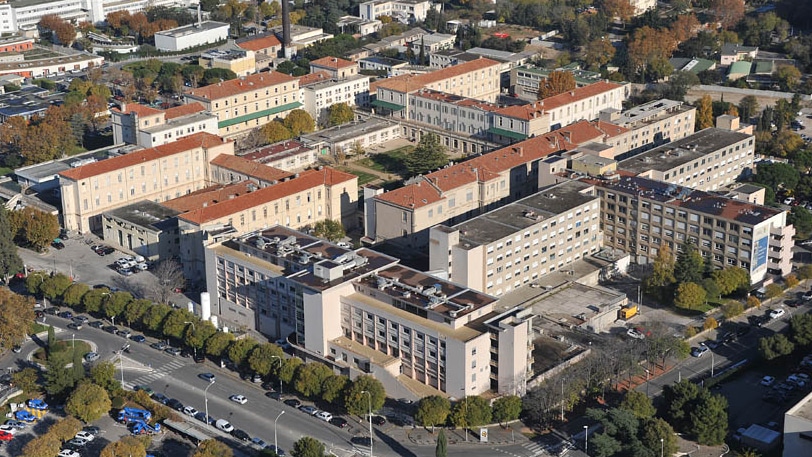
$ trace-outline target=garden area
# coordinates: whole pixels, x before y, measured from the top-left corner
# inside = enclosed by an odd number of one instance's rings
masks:
[[[407,178],[406,156],[416,149],[412,146],[405,146],[390,151],[368,155],[367,157],[354,161],[359,165],[384,173],[396,174],[404,178]],[[361,180],[361,176],[359,176],[359,185]]]
[[[63,340],[61,341],[55,341],[51,347],[38,349],[33,355],[34,361],[43,364],[50,358],[63,358],[71,361],[82,357],[86,354],[91,351],[89,344],[80,340]]]

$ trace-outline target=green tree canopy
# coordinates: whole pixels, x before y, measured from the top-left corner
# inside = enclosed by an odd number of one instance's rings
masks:
[[[330,126],[335,126],[345,124],[351,122],[354,118],[354,110],[347,104],[343,102],[334,104],[328,108],[328,122]]]
[[[318,237],[326,239],[332,242],[337,242],[344,238],[346,234],[343,224],[339,221],[330,219],[325,219],[314,223],[314,230],[313,234]]]
[[[760,163],[757,168],[757,173],[754,177],[755,182],[763,184],[775,190],[780,189],[794,190],[800,179],[800,173],[798,169],[787,163],[775,162],[777,163]]]
[[[33,300],[13,292],[7,288],[0,288],[0,350],[7,350],[17,345],[21,345],[25,340],[31,324],[35,317],[33,306]]]
[[[117,457],[121,456],[134,457],[146,457],[146,448],[142,439],[132,436],[125,436],[118,441],[112,442],[104,447],[101,452],[100,457]]]
[[[677,283],[692,282],[697,283],[701,282],[704,269],[704,262],[701,255],[693,244],[685,243],[681,247],[681,252],[678,253],[674,269],[674,276]]]
[[[307,436],[305,436],[296,441],[291,452],[292,457],[324,457],[325,453],[325,448],[324,444],[314,438]]]
[[[692,434],[699,443],[705,445],[718,445],[723,443],[728,430],[728,416],[727,411],[728,401],[721,395],[715,395],[704,389],[702,389],[694,407],[690,413],[690,420],[693,425]]]
[[[688,282],[679,284],[676,295],[674,299],[674,304],[679,308],[691,310],[697,309],[705,303],[706,299],[706,291],[699,284],[692,282]]]
[[[333,404],[342,404],[344,403],[342,395],[349,383],[349,378],[342,375],[335,375],[335,374],[325,379],[322,385],[322,399],[327,402]]]
[[[438,135],[431,133],[426,133],[421,138],[417,146],[404,160],[404,164],[410,176],[424,174],[445,166],[449,161],[445,148],[442,144]]]
[[[447,457],[447,440],[445,435],[444,430],[441,429],[436,440],[435,457]]]
[[[637,418],[642,419],[653,417],[656,411],[649,397],[643,392],[635,390],[628,390],[619,406],[620,408],[632,412]]]
[[[90,374],[90,380],[96,385],[103,387],[107,392],[111,393],[119,391],[121,388],[120,382],[115,379],[116,368],[113,362],[105,361],[103,362],[98,362],[91,367]]]
[[[44,297],[50,300],[54,300],[62,296],[71,284],[71,280],[66,274],[58,273],[45,278],[40,287],[40,291]]]
[[[322,386],[325,380],[333,375],[332,370],[324,364],[317,362],[309,362],[298,367],[294,375],[293,385],[297,392],[306,397],[313,398],[319,397],[322,392]]]
[[[81,283],[73,283],[64,291],[63,296],[63,303],[67,306],[74,308],[80,308],[84,294],[88,292],[90,288],[87,284]]]
[[[233,457],[233,452],[228,445],[220,441],[213,439],[202,441],[195,451],[192,457]]]
[[[165,318],[162,325],[162,333],[164,336],[178,339],[182,338],[186,331],[199,322],[199,319],[192,313],[185,309],[173,309]]]
[[[149,308],[143,316],[141,321],[144,327],[150,331],[157,332],[162,328],[163,322],[172,310],[170,306],[163,304],[155,304]]]
[[[284,126],[288,129],[293,137],[297,137],[304,133],[314,132],[315,128],[315,122],[308,112],[302,109],[294,109],[285,118],[283,122]]]
[[[787,222],[795,227],[798,238],[807,238],[812,232],[812,215],[806,208],[799,206],[793,206],[787,218]]]
[[[235,364],[242,367],[247,363],[249,354],[258,346],[257,341],[250,337],[246,337],[235,341],[229,345],[227,352],[228,358]]]
[[[451,411],[451,406],[449,400],[441,396],[435,395],[422,398],[418,404],[415,419],[417,423],[425,427],[430,427],[433,429],[435,426],[444,425]]]
[[[272,343],[264,343],[255,347],[248,358],[248,365],[252,371],[259,374],[264,377],[270,373],[274,363],[279,364],[281,362],[276,359],[284,357],[284,352],[280,347]]]
[[[90,423],[99,419],[110,411],[111,407],[111,401],[105,388],[94,383],[85,381],[79,384],[69,397],[65,407],[65,411],[73,415],[81,420],[85,423]]]
[[[492,423],[492,409],[487,400],[480,396],[476,395],[470,395],[455,404],[450,416],[451,421],[455,426],[467,428]]]
[[[345,407],[348,413],[353,415],[362,416],[368,413],[369,407],[370,400],[372,412],[379,410],[383,407],[386,395],[383,385],[375,378],[369,375],[361,375],[350,384],[345,391]],[[364,392],[369,392],[371,397],[368,397]]]
[[[670,290],[672,285],[675,281],[674,275],[675,261],[673,254],[667,244],[661,245],[654,260],[651,273],[644,278],[643,285],[644,291],[649,295],[660,299],[664,299],[668,297],[666,290]]]
[[[9,220],[9,214],[3,205],[0,209],[0,277],[8,279],[9,276],[22,271],[23,265],[13,241],[14,237]]]
[[[522,409],[522,403],[520,397],[513,395],[509,395],[498,398],[494,401],[492,406],[493,416],[493,420],[500,423],[506,423],[518,419]]]
[[[784,334],[778,333],[777,334],[759,339],[759,353],[766,360],[772,360],[792,353],[795,347],[793,343]]]

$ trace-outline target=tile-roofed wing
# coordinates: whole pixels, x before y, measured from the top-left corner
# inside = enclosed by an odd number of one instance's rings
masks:
[[[256,52],[264,50],[269,48],[282,46],[279,40],[272,32],[263,36],[245,38],[237,41],[236,45],[242,49]]]
[[[210,162],[211,164],[225,168],[247,176],[254,177],[267,182],[279,181],[292,175],[290,172],[252,161],[239,156],[225,155],[220,155]]]
[[[382,194],[376,197],[378,200],[391,203],[397,206],[409,208],[419,208],[442,200],[446,197],[441,196],[439,191],[429,183],[423,182],[418,183],[405,186]]]
[[[164,111],[166,120],[170,120],[176,118],[186,116],[200,112],[205,110],[204,107],[196,103],[192,103],[190,104],[186,104],[170,108]]]
[[[162,206],[180,212],[187,212],[195,209],[225,201],[240,195],[248,193],[253,182],[245,180],[237,183],[229,184],[220,184],[201,189],[193,192],[161,203]]]
[[[77,181],[135,165],[141,163],[173,155],[199,147],[208,148],[226,142],[221,137],[205,132],[201,132],[180,139],[176,141],[152,148],[135,151],[124,155],[103,160],[79,167],[64,171],[59,173],[59,176]]]
[[[311,84],[331,79],[331,75],[325,71],[318,71],[313,73],[307,74],[299,77],[299,86],[304,87]]]
[[[139,116],[145,116],[156,115],[162,113],[162,111],[157,109],[136,103],[128,103],[123,105],[123,109],[113,108],[113,110],[127,114],[131,114],[133,113]]]
[[[550,110],[573,103],[577,101],[597,95],[623,86],[619,84],[605,81],[600,81],[589,85],[584,86],[550,97],[543,99],[540,104],[545,110]]]
[[[186,92],[186,95],[211,100],[219,99],[244,92],[255,90],[280,84],[288,83],[297,81],[297,78],[275,71],[260,73],[209,85],[204,87],[190,90]]]
[[[355,65],[355,63],[338,57],[327,56],[310,62],[311,65],[321,67],[335,69],[343,68],[353,66]]]
[[[409,92],[416,90],[433,83],[465,74],[471,72],[491,67],[501,65],[497,62],[483,57],[475,60],[423,74],[417,75],[403,75],[404,77],[385,78],[376,84],[375,89],[379,87],[394,90],[401,92]]]

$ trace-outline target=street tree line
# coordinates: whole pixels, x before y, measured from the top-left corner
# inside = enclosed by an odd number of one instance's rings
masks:
[[[522,410],[522,401],[520,397],[513,395],[502,396],[494,400],[492,404],[486,399],[477,395],[471,395],[456,401],[452,404],[448,398],[437,395],[422,398],[418,404],[414,419],[417,423],[432,430],[436,427],[449,425],[466,428],[486,425],[496,422],[502,424],[518,419]]]

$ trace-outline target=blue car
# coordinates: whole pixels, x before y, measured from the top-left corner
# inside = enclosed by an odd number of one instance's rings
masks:
[[[47,410],[49,405],[42,400],[40,399],[29,399],[26,405],[30,408],[38,410]]]
[[[136,342],[138,343],[142,343],[146,341],[146,338],[142,335],[135,335],[130,338],[131,340]]]
[[[36,421],[36,417],[32,414],[29,412],[25,410],[20,410],[15,413],[15,418],[19,421],[27,422],[31,423]]]

